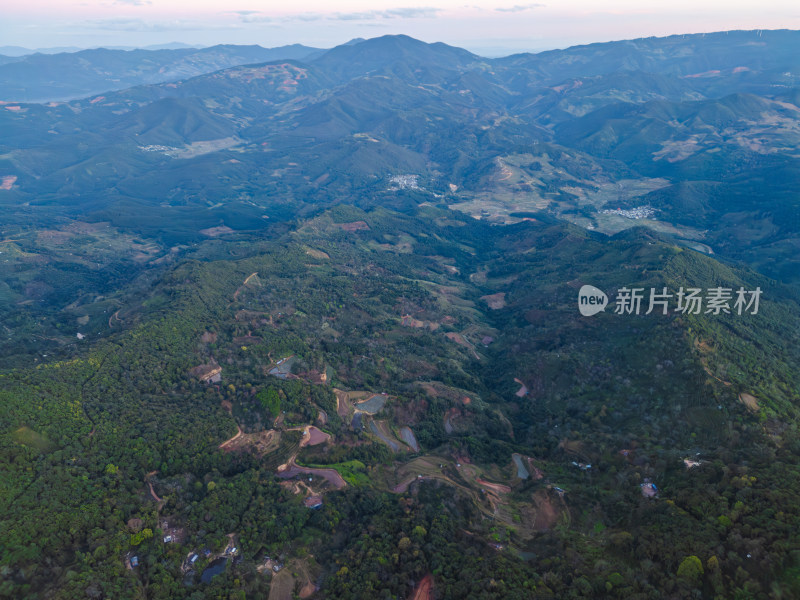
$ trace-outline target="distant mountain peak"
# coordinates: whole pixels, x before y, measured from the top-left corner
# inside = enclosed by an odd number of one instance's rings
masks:
[[[346,79],[365,75],[398,66],[411,70],[418,69],[428,70],[445,69],[461,70],[478,58],[469,51],[438,42],[431,44],[403,34],[391,34],[364,40],[356,43],[350,42],[327,51],[315,58],[313,62],[322,66],[330,72]]]

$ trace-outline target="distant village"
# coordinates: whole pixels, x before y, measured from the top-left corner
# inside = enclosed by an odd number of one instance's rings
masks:
[[[612,214],[635,220],[651,218],[657,210],[648,205],[646,206],[641,206],[628,209],[606,209],[601,211],[602,214]]]
[[[408,189],[417,190],[421,189],[418,183],[418,175],[408,174],[406,175],[400,175],[392,176],[389,180],[393,187],[399,189]]]

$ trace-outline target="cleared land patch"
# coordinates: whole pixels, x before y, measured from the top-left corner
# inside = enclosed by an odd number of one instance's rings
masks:
[[[379,412],[383,407],[387,400],[387,396],[380,394],[375,394],[368,399],[355,405],[356,410],[373,415]]]
[[[480,299],[486,302],[489,308],[493,310],[501,309],[506,306],[505,292],[500,292],[494,294],[482,296]]]
[[[326,252],[310,248],[306,248],[306,254],[314,258],[319,259],[330,259],[330,256]]]
[[[740,401],[743,402],[748,409],[756,413],[759,409],[759,405],[756,398],[750,394],[746,393],[740,393],[739,396]]]
[[[244,434],[241,431],[234,437],[220,445],[220,449],[226,452],[247,452],[259,458],[264,456],[276,450],[279,446],[281,438],[281,432],[274,430],[267,430],[250,434]]]

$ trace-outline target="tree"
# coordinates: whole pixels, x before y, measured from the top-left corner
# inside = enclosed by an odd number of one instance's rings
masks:
[[[681,578],[694,585],[698,584],[704,572],[701,560],[696,555],[692,555],[684,558],[677,570],[677,575]]]
[[[278,391],[275,388],[271,387],[266,390],[261,390],[256,396],[256,398],[259,402],[263,410],[265,410],[271,418],[277,417],[281,409],[281,403]]]
[[[131,546],[137,546],[143,542],[144,540],[152,538],[153,534],[151,528],[146,528],[139,532],[131,535],[130,542]]]

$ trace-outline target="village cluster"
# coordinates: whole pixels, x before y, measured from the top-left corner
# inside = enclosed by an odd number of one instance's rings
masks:
[[[416,190],[421,189],[418,183],[418,175],[406,174],[408,175],[399,175],[393,176],[388,180],[393,187],[401,189],[409,189]]]
[[[602,214],[612,214],[635,220],[648,218],[652,217],[656,210],[650,206],[641,206],[628,209],[606,209],[601,211]]]
[[[138,149],[145,152],[158,152],[170,157],[174,157],[176,152],[177,152],[181,149],[162,145],[146,145],[144,146],[138,146]]]

